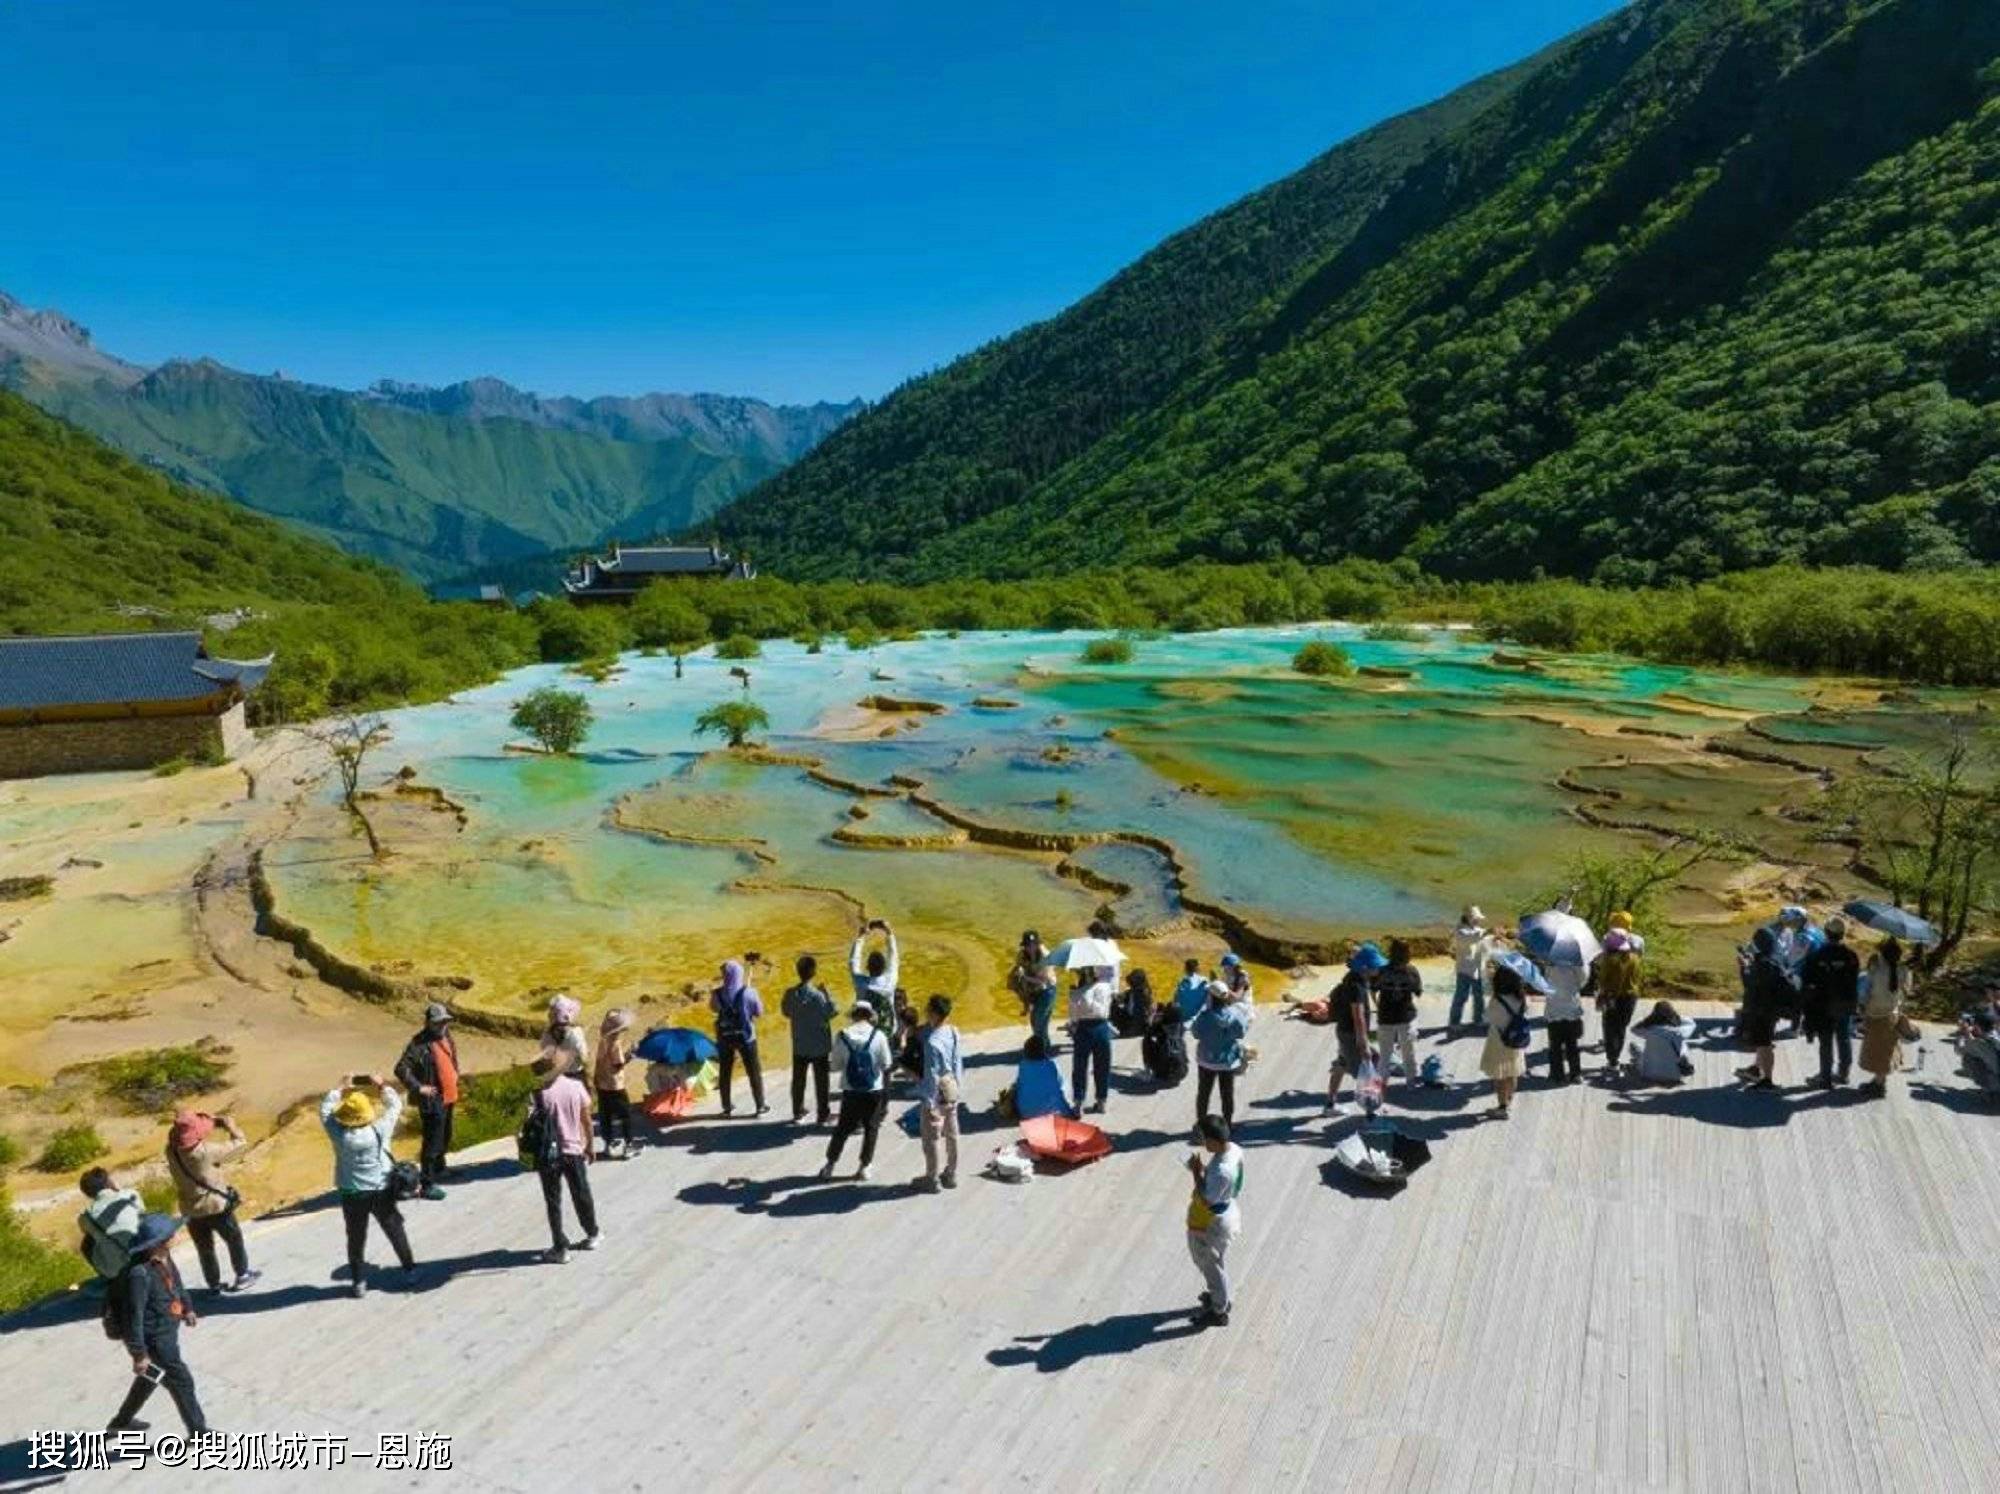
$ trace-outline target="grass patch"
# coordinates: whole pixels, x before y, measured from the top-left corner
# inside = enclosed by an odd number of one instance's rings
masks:
[[[149,1050],[105,1059],[94,1066],[101,1092],[131,1113],[148,1113],[162,1109],[182,1099],[213,1091],[222,1085],[229,1067],[221,1056],[230,1050],[217,1046],[187,1046]]]
[[[31,875],[5,878],[0,878],[0,902],[11,901],[23,901],[52,894],[54,887],[54,878],[48,875]]]
[[[0,1169],[14,1166],[20,1161],[22,1153],[19,1143],[13,1138],[4,1134],[0,1134]]]
[[[180,1211],[178,1190],[170,1178],[161,1178],[141,1184],[139,1188],[143,1207],[146,1211],[178,1215]]]
[[[1130,638],[1119,637],[1092,640],[1085,647],[1080,656],[1084,663],[1099,665],[1111,665],[1129,663],[1134,655],[1134,646]]]
[[[1367,640],[1377,642],[1393,642],[1411,644],[1426,644],[1432,641],[1432,634],[1427,630],[1410,624],[1397,622],[1379,622],[1367,626],[1363,635]]]
[[[94,1127],[86,1123],[67,1126],[52,1134],[34,1165],[37,1170],[52,1173],[74,1172],[107,1153],[108,1148]]]
[[[495,1072],[470,1075],[462,1079],[460,1097],[454,1113],[453,1144],[455,1148],[472,1146],[495,1138],[516,1134],[538,1081],[526,1066],[516,1066]],[[415,1115],[414,1105],[407,1113]]]
[[[77,1253],[48,1245],[31,1234],[4,1189],[0,1189],[0,1313],[11,1312],[64,1290],[90,1274],[90,1267]]]

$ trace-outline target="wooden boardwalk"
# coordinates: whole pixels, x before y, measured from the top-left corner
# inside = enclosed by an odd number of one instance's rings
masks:
[[[1013,1188],[976,1177],[939,1198],[909,1192],[920,1149],[886,1128],[874,1184],[814,1184],[824,1138],[753,1120],[695,1119],[638,1160],[595,1170],[606,1247],[559,1268],[533,1262],[546,1238],[537,1186],[489,1148],[446,1202],[407,1209],[425,1279],[353,1303],[330,1274],[341,1253],[337,1215],[313,1207],[252,1229],[261,1287],[221,1306],[185,1342],[213,1422],[229,1432],[340,1434],[355,1455],[340,1475],[357,1486],[630,1489],[688,1481],[711,1489],[936,1488],[1423,1490],[1967,1490],[1999,1488],[2000,1119],[1959,1081],[1944,1043],[1882,1103],[1805,1091],[1744,1095],[1728,1079],[1737,1054],[1704,1046],[1692,1085],[1676,1090],[1529,1087],[1509,1123],[1485,1122],[1486,1088],[1462,1082],[1391,1109],[1435,1139],[1435,1160],[1397,1197],[1358,1195],[1334,1181],[1318,1099],[1332,1039],[1263,1010],[1239,1124],[1249,1161],[1237,1316],[1228,1329],[1193,1332],[1187,1319],[1198,1284],[1180,1229],[1193,1083],[1156,1096],[1125,1070],[1107,1121],[1121,1148],[1102,1164]],[[15,1322],[0,1343],[8,1478],[23,1478],[31,1430],[102,1423],[126,1383],[122,1354],[74,1307]],[[367,1459],[382,1432],[450,1435],[453,1473],[380,1472]],[[990,1034],[968,1088],[981,1111],[1012,1070]],[[75,1485],[183,1485],[189,1473],[73,1475]],[[1455,1081],[1476,1078],[1476,1041],[1442,1048]],[[969,1172],[1009,1133],[983,1128],[967,1138]],[[327,1475],[274,1471],[241,1478],[292,1488]],[[1782,1078],[1804,1077],[1803,1044],[1781,1046]],[[157,1431],[176,1427],[164,1393],[150,1411]]]

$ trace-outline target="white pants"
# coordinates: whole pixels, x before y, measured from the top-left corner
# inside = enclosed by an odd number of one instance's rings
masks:
[[[1231,1282],[1226,1267],[1226,1255],[1238,1229],[1238,1207],[1233,1206],[1202,1231],[1188,1230],[1187,1237],[1190,1256],[1203,1276],[1213,1311],[1228,1312],[1233,1302]]]
[[[1389,1064],[1391,1049],[1399,1045],[1404,1067],[1403,1077],[1407,1081],[1414,1081],[1417,1076],[1413,1036],[1415,1024],[1411,1023],[1380,1024],[1377,1031],[1379,1045],[1378,1064],[1386,1081],[1389,1076]]]

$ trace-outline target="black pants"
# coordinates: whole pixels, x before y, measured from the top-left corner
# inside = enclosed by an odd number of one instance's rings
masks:
[[[879,1130],[887,1099],[886,1091],[843,1091],[836,1127],[830,1142],[826,1160],[829,1166],[836,1165],[848,1138],[858,1130],[863,1134],[860,1166],[866,1168],[872,1163]]]
[[[212,1290],[220,1288],[221,1278],[215,1242],[218,1237],[225,1243],[234,1275],[241,1278],[250,1268],[242,1232],[233,1206],[216,1215],[188,1217],[187,1227],[197,1253],[205,1283]]]
[[[1211,1091],[1219,1089],[1222,1114],[1225,1121],[1233,1125],[1235,1072],[1197,1068],[1197,1120],[1206,1118],[1209,1113]]]
[[[1585,1024],[1581,1018],[1570,1019],[1553,1019],[1546,1022],[1548,1044],[1550,1079],[1559,1081],[1566,1077],[1581,1077],[1580,1047]]]
[[[632,1139],[631,1103],[625,1090],[621,1087],[609,1089],[600,1088],[596,1091],[600,1132],[607,1151],[615,1140],[621,1140],[629,1149]]]
[[[176,1326],[148,1339],[146,1346],[148,1359],[164,1373],[160,1383],[167,1388],[188,1434],[193,1435],[207,1431],[205,1415],[198,1401],[194,1378],[180,1351]],[[135,1419],[157,1387],[149,1378],[135,1376],[130,1389],[111,1422],[112,1430],[126,1427]]]
[[[732,1110],[732,1082],[735,1065],[739,1055],[748,1079],[755,1107],[761,1111],[765,1106],[763,1085],[758,1047],[755,1041],[741,1043],[732,1040],[718,1040],[720,1064],[720,1094],[725,1115]]]
[[[388,1240],[400,1264],[407,1268],[414,1262],[400,1210],[385,1187],[371,1192],[341,1194],[341,1207],[345,1229],[348,1264],[352,1281],[365,1280],[365,1249],[369,1222],[372,1216]]]
[[[446,1156],[452,1138],[454,1106],[437,1102],[420,1105],[419,1112],[422,1125],[419,1166],[424,1183],[431,1185],[443,1176]]]
[[[1602,1024],[1605,1064],[1609,1067],[1619,1064],[1623,1057],[1627,1032],[1636,1010],[1636,998],[1607,998],[1602,1011]]]
[[[1852,1065],[1851,1021],[1847,1016],[1828,1018],[1819,1028],[1818,1039],[1822,1077],[1836,1077],[1844,1081],[1849,1075]]]
[[[795,1055],[792,1060],[791,1089],[792,1112],[795,1120],[805,1115],[805,1100],[807,1073],[811,1073],[816,1102],[816,1117],[822,1125],[830,1118],[831,1111],[829,1098],[830,1060],[828,1056],[804,1057]]]
[[[586,1236],[595,1236],[599,1231],[588,1174],[588,1159],[580,1154],[562,1154],[555,1161],[542,1163],[538,1168],[553,1247],[560,1250],[566,1246],[561,1203],[561,1187],[566,1180],[573,1209]]]

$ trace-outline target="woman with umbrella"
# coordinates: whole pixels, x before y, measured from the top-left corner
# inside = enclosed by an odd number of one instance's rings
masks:
[[[1590,967],[1602,952],[1602,947],[1586,921],[1559,907],[1521,919],[1517,940],[1542,965],[1549,990],[1545,1012],[1548,1038],[1549,1076],[1552,1083],[1578,1082],[1582,1079],[1580,1053],[1585,1018],[1582,993]]]
[[[1525,1070],[1525,1053],[1531,1039],[1528,1017],[1529,990],[1546,995],[1550,988],[1532,962],[1518,952],[1502,951],[1490,956],[1490,1000],[1486,1003],[1487,1034],[1480,1062],[1481,1071],[1495,1083],[1495,1118],[1508,1119],[1513,1097]]]
[[[1908,966],[1901,943],[1893,935],[1883,940],[1868,961],[1868,996],[1863,1011],[1863,1033],[1858,1065],[1874,1077],[1860,1087],[1860,1093],[1873,1099],[1887,1095],[1886,1078],[1899,1063],[1903,1004],[1907,993],[1909,978]]]

